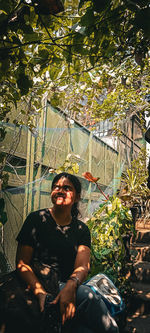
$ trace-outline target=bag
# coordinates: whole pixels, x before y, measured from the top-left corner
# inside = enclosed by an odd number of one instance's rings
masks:
[[[20,333],[34,333],[32,332],[41,333],[61,333],[61,321],[59,309],[59,305],[51,307],[47,305],[47,300],[45,303],[45,307],[44,312],[41,313],[38,300],[31,290],[27,286],[27,285],[20,277],[16,270],[4,275],[0,279],[0,329],[4,324],[5,328],[4,333],[13,333],[11,332]],[[53,300],[57,295],[59,291],[59,273],[57,267],[53,265],[51,266],[41,263],[34,261],[32,268],[39,281],[47,292],[50,300]]]
[[[101,273],[94,276],[85,283],[87,285],[93,290],[96,294],[101,295],[102,298],[111,314],[114,317],[121,313],[125,309],[125,305],[118,290],[110,279],[104,274],[101,274]]]

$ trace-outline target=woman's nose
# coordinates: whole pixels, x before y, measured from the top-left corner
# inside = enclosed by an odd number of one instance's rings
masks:
[[[62,187],[64,186],[60,187],[59,188],[58,192],[65,192],[65,189]]]

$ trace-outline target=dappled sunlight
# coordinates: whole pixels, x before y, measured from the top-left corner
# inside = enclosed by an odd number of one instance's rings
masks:
[[[27,265],[22,262],[20,262],[17,266],[17,267],[20,271],[22,273],[30,271],[32,271],[31,267]]]
[[[42,216],[42,222],[46,222],[45,211],[43,210],[39,212],[39,215]]]
[[[85,251],[85,245],[80,245],[78,249],[79,254],[80,253]]]
[[[84,228],[81,226],[83,225],[79,224],[78,229],[80,229],[80,230]]]
[[[89,299],[92,299],[93,297],[93,295],[90,291],[88,295]]]
[[[0,333],[5,333],[5,324],[2,324],[0,328]]]
[[[109,312],[107,312],[107,315],[104,315],[102,316],[102,320],[107,330],[108,329],[112,326],[113,323],[113,326],[117,328],[117,325],[115,320],[110,316]]]
[[[38,262],[35,260],[33,264],[35,273],[38,272],[38,274],[40,274],[44,276],[48,276],[49,275],[51,271],[51,267],[49,265],[41,263],[43,264],[40,264],[40,262]]]
[[[64,226],[62,226],[58,224],[56,226],[56,230],[59,230],[63,235],[64,233],[66,237],[68,237],[67,232],[70,228],[70,225]]]
[[[36,235],[36,228],[32,228],[32,234],[33,236]],[[44,218],[44,217],[43,216],[43,218]]]
[[[86,269],[82,266],[81,266],[77,268],[76,267],[75,272],[81,272],[85,270]]]
[[[49,268],[51,267],[45,267],[39,272],[42,274],[46,276],[49,274],[51,269]]]

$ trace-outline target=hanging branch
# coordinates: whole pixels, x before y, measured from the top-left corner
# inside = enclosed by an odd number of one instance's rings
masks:
[[[107,201],[109,199],[109,195],[105,195],[105,194],[100,187],[100,186],[97,182],[99,179],[99,177],[96,178],[95,176],[94,178],[90,172],[86,172],[81,175],[90,182],[91,182],[95,183],[97,187],[102,194],[105,198]]]

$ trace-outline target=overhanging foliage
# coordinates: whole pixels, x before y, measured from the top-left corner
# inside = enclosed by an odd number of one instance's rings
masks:
[[[1,121],[5,116],[9,122],[9,112],[20,105],[16,115],[14,112],[14,122],[20,124],[27,123],[31,130],[34,126],[33,120],[42,111],[41,104],[41,95],[48,94],[53,105],[68,109],[69,114],[81,118],[85,111],[91,118],[91,108],[93,119],[106,118],[120,114],[124,115],[126,109],[129,113],[136,112],[137,103],[144,110],[150,108],[144,97],[148,94],[149,60],[148,52],[149,46],[150,28],[149,24],[150,12],[149,1],[126,1],[114,0],[100,1],[96,0],[88,1],[75,1],[65,0],[64,10],[56,15],[45,11],[44,16],[39,5],[40,0],[36,1],[26,0],[22,1],[16,0],[2,0],[0,6],[0,81],[2,101],[1,106]],[[107,99],[103,97],[107,89]],[[87,102],[83,101],[86,94]]]

